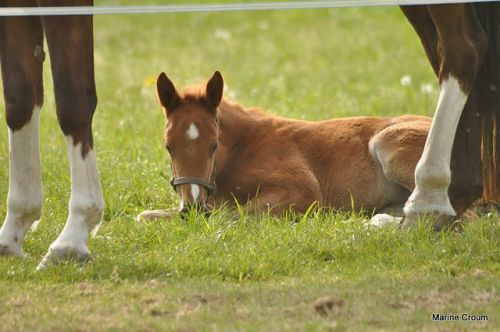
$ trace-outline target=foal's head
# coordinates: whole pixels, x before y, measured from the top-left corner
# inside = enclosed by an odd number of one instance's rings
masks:
[[[165,131],[165,146],[170,155],[173,177],[172,184],[181,199],[180,210],[183,214],[194,206],[201,211],[205,211],[208,197],[215,188],[215,154],[217,149],[218,135],[217,108],[221,102],[223,91],[223,78],[217,70],[204,87],[194,88],[187,87],[181,94],[177,91],[174,85],[164,73],[160,74],[157,81],[157,89],[160,101],[165,111],[167,120]]]

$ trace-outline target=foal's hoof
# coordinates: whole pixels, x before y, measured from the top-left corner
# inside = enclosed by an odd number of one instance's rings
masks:
[[[169,219],[173,218],[173,210],[146,210],[142,212],[136,217],[136,221],[140,223],[151,221],[154,221],[160,219]]]
[[[0,243],[0,256],[14,256],[22,258],[26,257],[21,247],[15,248],[17,247],[9,246],[10,245]]]
[[[412,214],[410,215],[405,215],[401,222],[400,227],[402,229],[406,229],[415,228],[420,220],[422,222],[427,223],[432,225],[432,231],[439,231],[451,228],[455,226],[457,222],[457,217],[455,216],[437,214],[425,215]]]
[[[82,248],[66,247],[61,247],[51,247],[48,252],[44,257],[37,267],[37,270],[40,270],[52,265],[60,263],[64,261],[74,261],[79,263],[83,263],[87,262],[91,260],[91,256],[89,251],[86,247]]]

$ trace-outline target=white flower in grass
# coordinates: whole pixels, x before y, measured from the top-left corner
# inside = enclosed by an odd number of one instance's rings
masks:
[[[230,40],[232,37],[232,33],[228,30],[217,28],[219,29],[216,29],[214,34],[215,38],[220,39],[226,41]]]
[[[429,83],[426,83],[421,85],[421,91],[422,93],[428,95],[426,94],[430,94],[433,90],[433,85]]]
[[[411,76],[407,75],[405,75],[401,77],[400,82],[401,85],[406,87],[407,86],[411,85],[412,81]]]

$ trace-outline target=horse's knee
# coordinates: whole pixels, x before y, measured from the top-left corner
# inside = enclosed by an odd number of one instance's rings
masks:
[[[434,190],[447,189],[451,181],[451,172],[449,168],[446,163],[442,163],[436,162],[429,160],[424,160],[418,163],[415,172],[415,182],[420,186],[430,190]]]
[[[29,122],[32,116],[35,106],[41,106],[41,100],[40,105],[36,105],[36,97],[34,85],[27,81],[19,81],[17,82],[9,82],[9,84],[5,84],[4,90],[6,113],[6,120],[9,127],[12,131],[20,130],[25,124]]]
[[[69,135],[81,128],[88,127],[91,125],[93,115],[97,105],[97,97],[95,89],[64,88],[58,91],[57,96],[57,113],[60,125],[65,135]]]
[[[65,136],[72,136],[74,144],[82,143],[85,148],[92,148],[93,144],[92,139],[92,120],[97,104],[97,97],[95,89],[92,88],[86,89],[71,88],[59,89],[56,94],[57,106],[57,113],[60,126]]]

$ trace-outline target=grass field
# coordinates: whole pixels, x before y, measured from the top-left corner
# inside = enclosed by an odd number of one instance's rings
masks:
[[[69,263],[35,272],[36,266],[65,223],[70,186],[65,144],[56,119],[49,65],[45,65],[46,100],[42,117],[41,142],[45,202],[41,225],[25,239],[26,259],[0,258],[0,331],[161,330],[246,330],[250,331],[383,330],[413,331],[500,330],[500,225],[498,215],[483,218],[465,226],[463,232],[432,233],[424,227],[407,232],[394,229],[372,230],[363,226],[364,214],[336,214],[328,212],[278,219],[268,216],[254,217],[222,211],[210,218],[166,221],[139,226],[134,217],[145,209],[177,206],[177,199],[169,184],[168,158],[163,148],[163,115],[155,96],[154,79],[163,70],[179,85],[204,81],[216,70],[223,72],[227,85],[226,95],[248,106],[259,106],[276,115],[314,120],[357,115],[391,116],[407,113],[431,115],[439,89],[414,32],[396,7],[276,12],[121,16],[95,17],[95,61],[99,103],[93,126],[106,205],[104,222],[98,235],[88,243],[95,259],[85,266]],[[0,147],[0,202],[5,202],[8,188],[8,158],[7,129],[2,125]],[[488,321],[432,322],[431,313],[487,315]],[[326,296],[333,297],[333,309],[322,315],[312,307],[316,299]],[[97,4],[126,4],[134,1],[97,1]],[[403,76],[411,78],[410,84],[401,84]],[[5,203],[0,204],[0,215],[5,216]]]

